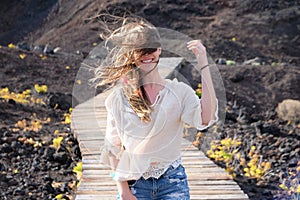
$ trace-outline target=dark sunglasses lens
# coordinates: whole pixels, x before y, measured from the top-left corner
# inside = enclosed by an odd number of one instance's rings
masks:
[[[158,50],[156,49],[158,48],[143,48],[145,49],[140,49],[140,53],[143,55],[152,53]]]

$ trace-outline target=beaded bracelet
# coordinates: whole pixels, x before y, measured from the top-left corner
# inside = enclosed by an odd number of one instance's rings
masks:
[[[113,171],[114,172],[110,172],[110,175],[113,179],[115,176],[115,172]]]
[[[208,64],[206,65],[204,65],[204,66],[199,69],[202,70],[210,65]]]

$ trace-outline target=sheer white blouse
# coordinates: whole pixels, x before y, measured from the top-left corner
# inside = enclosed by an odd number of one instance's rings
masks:
[[[105,138],[105,142],[100,158],[102,163],[111,167],[115,172],[114,179],[118,181],[131,180],[136,180],[142,177],[146,178],[153,177],[157,178],[163,174],[170,165],[177,166],[181,163],[181,156],[180,151],[184,124],[186,123],[200,130],[209,127],[218,120],[218,109],[216,109],[215,115],[215,119],[210,121],[208,125],[203,125],[201,117],[201,101],[190,86],[176,80],[166,80],[165,86],[159,93],[156,102],[152,105],[151,122],[147,123],[142,122],[131,108],[127,100],[123,94],[121,87],[115,89],[108,97],[105,102],[105,105],[108,113],[107,118],[107,125]]]

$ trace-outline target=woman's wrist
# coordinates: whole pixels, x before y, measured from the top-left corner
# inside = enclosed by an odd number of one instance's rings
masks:
[[[117,187],[120,194],[124,192],[126,192],[130,191],[128,184],[128,182],[126,181],[117,181]]]

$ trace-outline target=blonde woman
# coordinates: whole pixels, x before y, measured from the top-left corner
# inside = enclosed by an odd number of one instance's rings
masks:
[[[199,129],[203,129],[213,124],[218,119],[217,112],[217,102],[210,72],[205,48],[200,40],[194,40],[187,43],[187,47],[195,54],[202,77],[202,97],[200,101],[191,87],[176,80],[167,80],[161,77],[157,67],[162,50],[159,33],[154,26],[142,20],[125,18],[121,26],[105,37],[107,44],[114,45],[110,52],[111,65],[99,68],[96,74],[100,85],[110,84],[116,86],[106,100],[105,105],[108,113],[107,120],[107,128],[105,138],[105,144],[101,156],[101,161],[112,168],[114,172],[113,178],[116,182],[118,190],[118,199],[125,200],[147,200],[151,199],[164,200],[190,200],[189,189],[186,174],[180,156],[180,149],[184,124],[186,123]],[[116,81],[121,83],[115,85]]]

